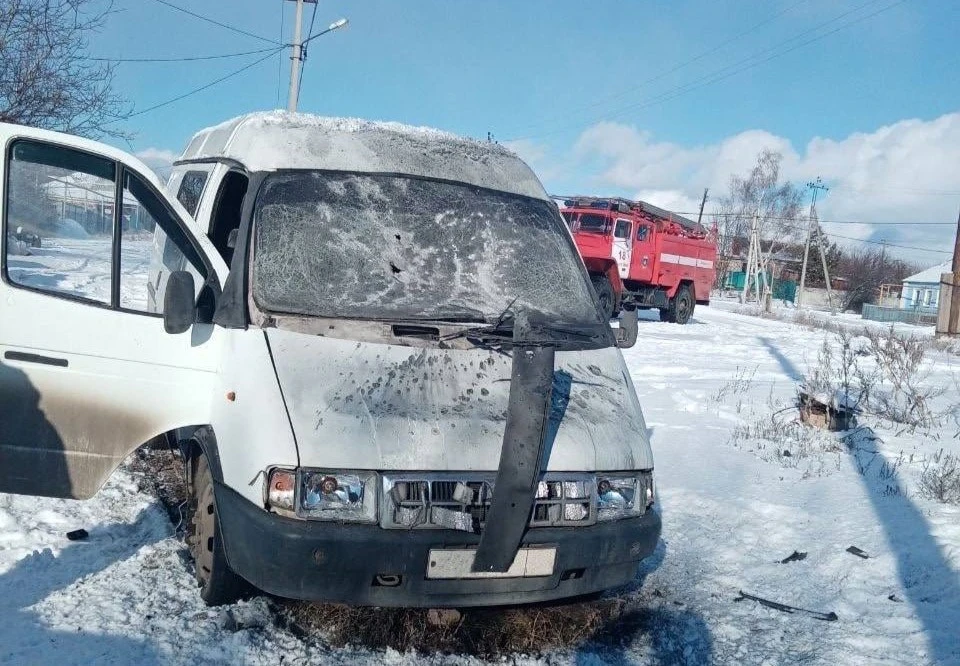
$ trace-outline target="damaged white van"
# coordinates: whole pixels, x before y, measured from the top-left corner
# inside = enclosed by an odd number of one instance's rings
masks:
[[[134,449],[161,436],[184,454],[194,507],[188,538],[202,595],[209,604],[230,602],[249,586],[285,597],[385,606],[461,607],[538,602],[588,594],[629,583],[658,541],[661,520],[654,506],[653,461],[641,409],[620,351],[636,341],[636,314],[628,313],[616,335],[604,319],[565,223],[533,172],[501,146],[407,126],[279,113],[247,115],[197,133],[176,164],[165,193],[153,174],[135,158],[94,141],[0,123],[3,241],[0,307],[0,492],[88,499]],[[23,257],[10,245],[10,230],[21,226],[44,237],[42,246]],[[63,217],[77,221],[70,234],[56,232]]]

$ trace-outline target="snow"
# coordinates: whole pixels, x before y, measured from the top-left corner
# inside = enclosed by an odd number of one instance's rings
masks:
[[[906,284],[939,284],[940,282],[942,273],[951,272],[951,262],[947,261],[932,267],[903,279],[902,282]]]
[[[198,132],[181,155],[180,160],[202,161],[233,160],[244,165],[248,171],[274,171],[280,169],[317,169],[372,173],[394,173],[457,181],[506,192],[548,200],[548,196],[532,171],[513,153],[497,143],[474,141],[432,128],[416,127],[393,122],[376,122],[352,118],[334,118],[282,111],[273,111],[243,115]]]
[[[92,236],[87,238],[45,237],[41,248],[26,248],[25,255],[8,258],[7,264],[9,278],[13,283],[57,293],[85,298],[103,303],[109,303],[111,298],[111,266],[112,238],[108,236]],[[147,285],[149,264],[152,250],[152,236],[146,234],[124,235],[121,245],[121,257],[120,302],[122,307],[139,311],[148,311]]]
[[[647,609],[618,640],[621,647],[604,651],[590,646],[540,657],[517,655],[514,663],[592,664],[615,663],[882,664],[960,664],[960,508],[923,499],[917,492],[917,476],[937,450],[960,452],[956,422],[913,434],[870,419],[848,446],[827,433],[815,439],[810,456],[783,456],[779,449],[792,445],[789,431],[771,441],[754,435],[773,418],[790,421],[789,407],[800,380],[815,361],[825,333],[785,322],[740,315],[725,307],[698,307],[689,326],[660,323],[645,313],[636,347],[623,351],[647,418],[655,454],[658,503],[664,522],[662,545],[642,568],[643,585],[630,593]],[[93,500],[81,502],[0,495],[0,662],[75,664],[102,663],[245,663],[249,664],[366,663],[480,663],[471,657],[329,648],[320,637],[301,639],[277,624],[262,598],[223,610],[204,608],[196,592],[184,550],[163,510],[132,473],[120,469]],[[948,388],[940,406],[960,402],[955,376],[960,368],[959,358],[932,351],[928,382]],[[840,620],[828,623],[772,610],[749,600],[735,601],[739,590],[803,608],[836,612]],[[82,527],[91,532],[87,541],[67,542],[65,532]],[[778,563],[796,550],[809,553],[801,562]],[[845,551],[855,545],[870,554],[865,560]]]

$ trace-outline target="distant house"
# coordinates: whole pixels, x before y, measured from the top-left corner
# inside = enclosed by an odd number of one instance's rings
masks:
[[[904,309],[914,309],[923,308],[934,309],[938,307],[941,274],[951,270],[951,262],[948,261],[906,278],[902,281],[903,285],[900,302],[900,307]]]

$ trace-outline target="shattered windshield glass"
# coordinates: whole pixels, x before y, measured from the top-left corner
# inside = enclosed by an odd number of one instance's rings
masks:
[[[600,320],[588,284],[562,222],[548,202],[465,185],[399,176],[320,172],[275,173],[266,178],[255,203],[254,222],[253,297],[260,308],[268,311],[338,318],[381,319],[451,319],[490,320],[506,309],[536,313],[551,321],[595,324]]]

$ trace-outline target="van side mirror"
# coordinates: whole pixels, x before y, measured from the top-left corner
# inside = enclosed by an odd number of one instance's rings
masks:
[[[236,247],[238,235],[238,229],[234,228],[229,231],[226,243],[226,246],[231,249],[233,249]]]
[[[619,327],[616,332],[617,347],[622,348],[629,348],[634,346],[638,337],[638,324],[637,309],[625,307],[622,308],[618,319]]]
[[[163,319],[165,331],[169,334],[178,334],[188,331],[196,320],[196,307],[194,278],[193,274],[187,271],[175,271],[170,274],[167,282],[164,297]]]

